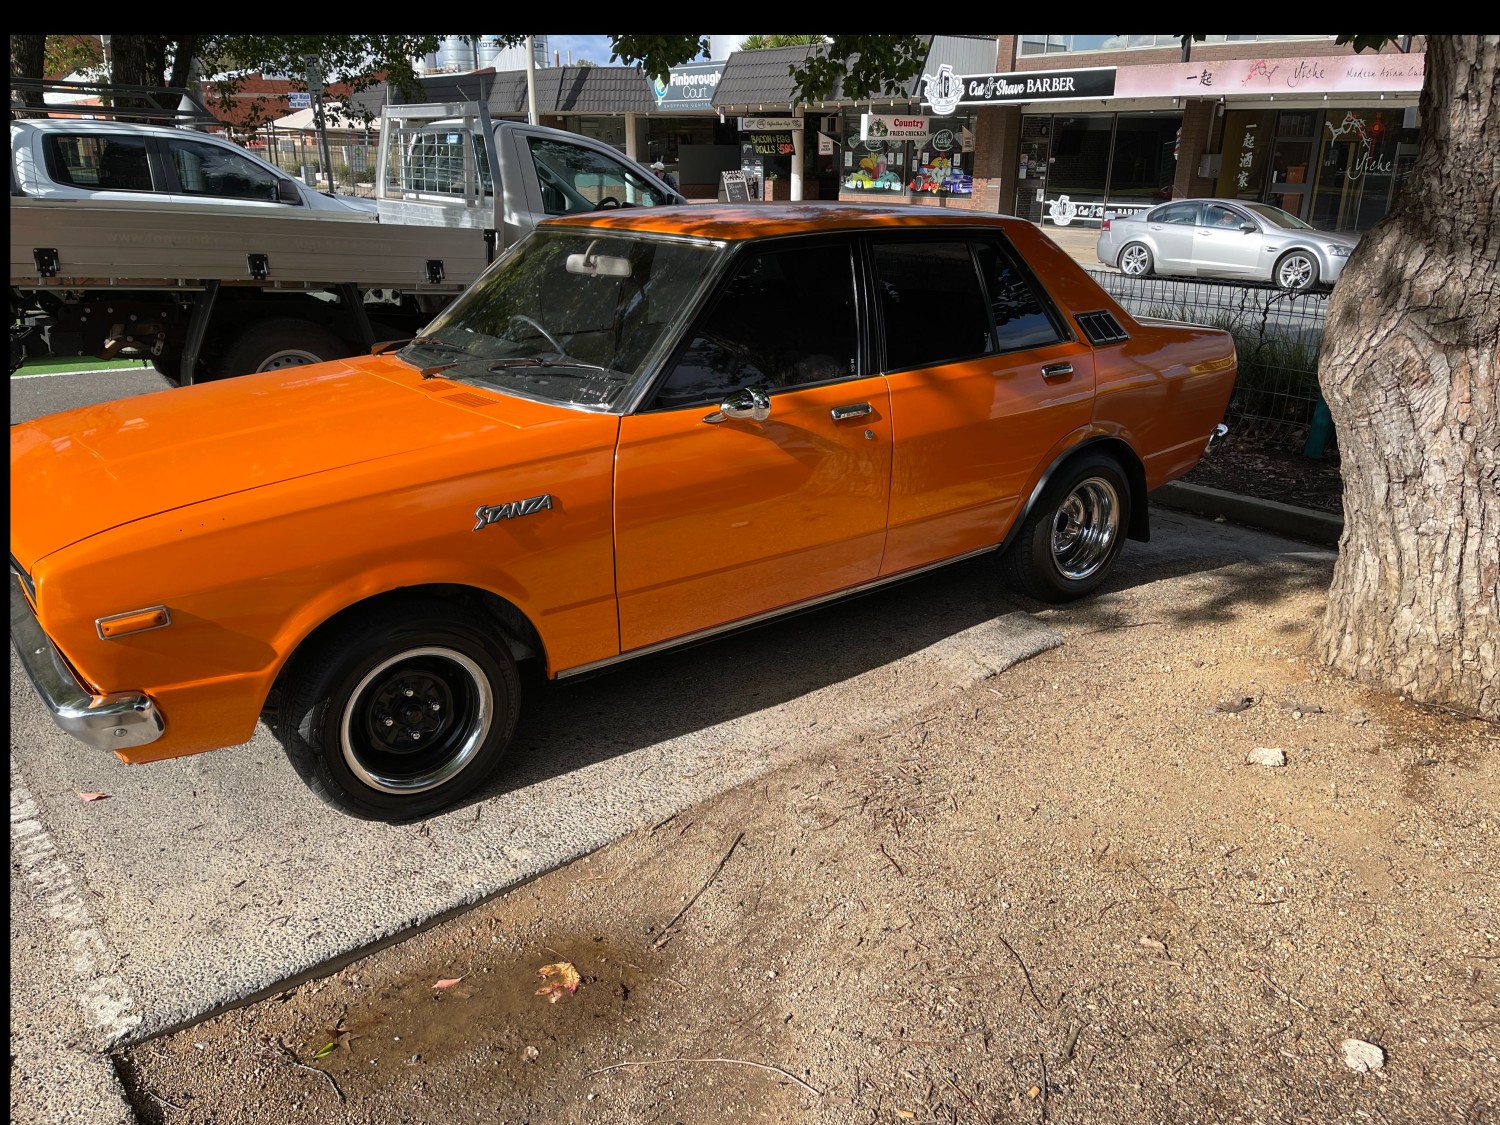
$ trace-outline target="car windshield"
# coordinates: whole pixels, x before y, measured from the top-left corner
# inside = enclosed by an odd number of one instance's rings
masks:
[[[444,378],[467,382],[526,397],[603,410],[616,406],[673,341],[672,326],[684,315],[725,250],[723,244],[627,233],[539,229],[519,243],[397,355],[405,361]]]
[[[1286,211],[1271,205],[1256,203],[1242,203],[1241,205],[1254,213],[1259,217],[1275,226],[1287,229],[1308,230],[1317,229]]]

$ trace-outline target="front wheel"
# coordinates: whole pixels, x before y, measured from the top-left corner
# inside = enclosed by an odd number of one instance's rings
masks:
[[[321,800],[363,819],[399,822],[432,815],[456,803],[482,785],[501,763],[513,737],[519,713],[519,675],[504,639],[442,601],[424,601],[374,613],[337,629],[291,669],[275,731],[297,772]]]
[[[1319,273],[1317,261],[1312,255],[1304,251],[1292,251],[1277,262],[1274,274],[1276,284],[1282,289],[1292,291],[1302,291],[1310,289],[1317,284]]]
[[[351,349],[333,333],[313,323],[290,317],[280,317],[254,324],[242,331],[225,350],[217,366],[219,376],[232,376],[276,370],[341,358],[352,354]]]
[[[1001,561],[1007,582],[1021,592],[1044,601],[1059,603],[1081,598],[1097,589],[1109,575],[1122,549],[1130,517],[1130,488],[1117,461],[1103,454],[1089,454],[1064,467],[1044,491]]]

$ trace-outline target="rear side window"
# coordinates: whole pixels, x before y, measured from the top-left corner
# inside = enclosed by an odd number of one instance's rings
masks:
[[[200,141],[174,139],[165,141],[183,194],[276,202],[278,195],[278,177],[247,156],[224,146]]]
[[[976,244],[976,254],[988,294],[998,349],[1003,352],[1039,347],[1059,342],[1063,338],[1056,322],[1028,276],[1006,248],[996,243],[983,242]]]
[[[657,408],[719,402],[738,390],[754,387],[771,392],[853,378],[857,371],[856,328],[852,258],[849,245],[841,241],[813,247],[755,253],[743,260],[715,303],[693,328],[653,405]]]
[[[71,134],[50,134],[43,137],[44,158],[50,178],[57,183],[100,190],[159,191],[153,184],[145,138],[121,135]]]
[[[924,241],[899,243],[877,243],[874,247],[878,295],[884,332],[886,368],[892,370],[929,366],[981,355],[993,350],[991,319],[969,244],[965,241],[943,242]]]

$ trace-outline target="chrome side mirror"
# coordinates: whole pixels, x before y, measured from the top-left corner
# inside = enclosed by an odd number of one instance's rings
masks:
[[[765,392],[753,387],[743,389],[731,395],[722,402],[718,410],[704,417],[703,422],[716,424],[729,419],[740,420],[765,421],[770,415],[770,400]]]

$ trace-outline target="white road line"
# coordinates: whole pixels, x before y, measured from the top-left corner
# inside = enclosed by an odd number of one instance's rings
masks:
[[[34,887],[49,916],[62,929],[64,945],[71,954],[71,965],[83,982],[78,1000],[89,1026],[103,1033],[106,1047],[116,1043],[143,1020],[122,978],[103,969],[116,959],[88,911],[67,863],[57,855],[58,851],[12,756],[10,763],[12,856],[26,881]]]
[[[13,380],[17,380],[43,378],[83,374],[107,374],[117,372],[127,372],[147,370],[149,367],[141,367],[70,370],[62,371],[42,372],[31,374],[9,376]]]

